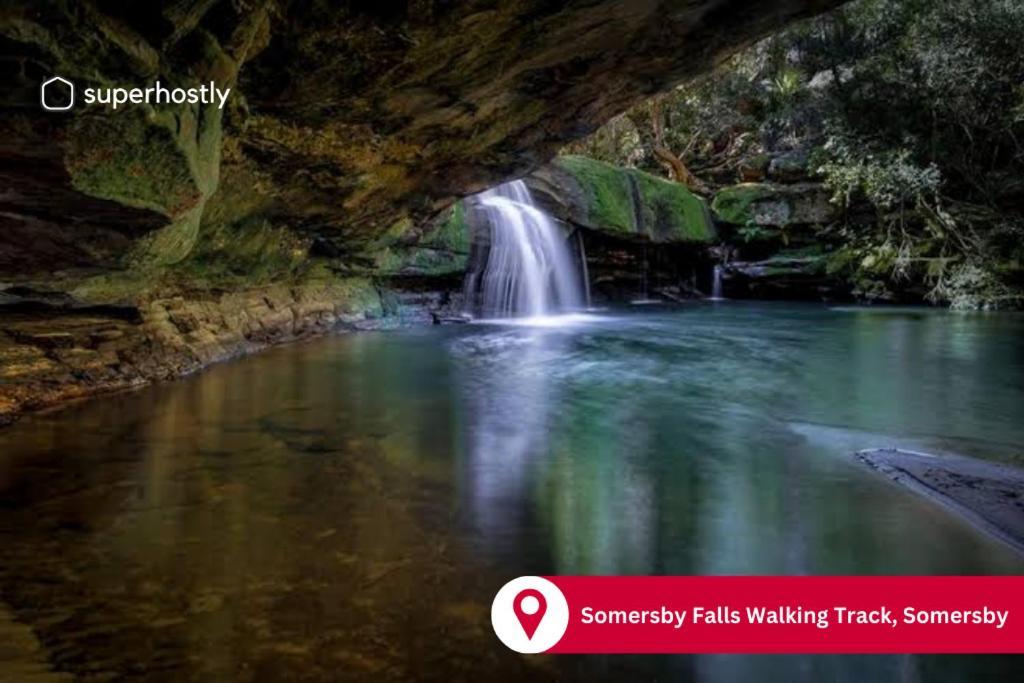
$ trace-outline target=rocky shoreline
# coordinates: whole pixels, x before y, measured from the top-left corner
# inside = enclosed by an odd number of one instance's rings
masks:
[[[263,350],[272,346],[342,332],[381,329],[434,322],[435,315],[446,312],[450,296],[444,291],[399,292],[380,288],[368,279],[357,279],[273,285],[229,292],[199,292],[151,299],[124,306],[80,307],[43,305],[38,302],[7,303],[0,317],[0,426],[11,423],[25,413],[55,407],[74,400],[130,389],[190,375],[212,364]]]
[[[899,449],[870,449],[860,451],[855,454],[857,460],[902,486],[944,507],[979,529],[1008,545],[1024,556],[1024,470],[1009,465],[956,455],[935,455]]]

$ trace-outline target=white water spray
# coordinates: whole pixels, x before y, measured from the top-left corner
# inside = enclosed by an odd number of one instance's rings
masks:
[[[467,306],[486,317],[538,317],[581,309],[584,305],[582,282],[573,256],[564,236],[549,216],[535,206],[525,184],[521,181],[513,181],[484,192],[468,200],[469,204],[483,212],[487,220],[490,242],[486,257],[481,264],[467,272],[465,290]]]

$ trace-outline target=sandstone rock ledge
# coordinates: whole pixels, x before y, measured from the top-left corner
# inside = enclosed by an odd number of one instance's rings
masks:
[[[238,291],[158,298],[125,307],[49,308],[31,304],[13,305],[0,318],[0,424],[11,422],[21,413],[48,407],[70,400],[185,376],[208,365],[285,342],[309,338],[333,332],[398,326],[406,322],[430,321],[430,314],[418,309],[440,308],[442,298],[425,296],[403,307],[403,300],[379,289],[367,278],[270,286]]]

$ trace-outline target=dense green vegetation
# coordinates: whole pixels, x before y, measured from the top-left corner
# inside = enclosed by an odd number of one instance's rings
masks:
[[[784,178],[789,166],[807,168],[813,181],[824,183],[841,209],[837,220],[816,226],[814,239],[823,245],[829,272],[849,283],[851,290],[861,298],[887,300],[909,292],[960,308],[1008,308],[1024,304],[1024,38],[1024,4],[1014,0],[858,0],[833,13],[776,35],[731,58],[716,72],[616,118],[570,152],[661,173],[708,195],[741,179],[759,179],[769,164]],[[738,235],[757,238],[755,229]]]

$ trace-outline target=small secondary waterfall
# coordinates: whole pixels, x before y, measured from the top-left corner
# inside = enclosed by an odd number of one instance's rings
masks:
[[[578,229],[576,231],[579,261],[581,266],[582,281],[584,286],[585,305],[589,308],[592,304],[590,284],[589,270],[588,266],[584,240],[582,231]]]
[[[486,257],[477,260],[467,273],[464,287],[468,308],[487,317],[535,317],[580,309],[585,305],[581,278],[571,250],[564,236],[552,219],[535,206],[526,185],[521,181],[513,181],[481,193],[468,200],[469,206],[482,212],[488,224],[489,242]]]
[[[711,300],[720,300],[723,298],[722,291],[722,285],[723,267],[720,265],[715,265],[713,269],[712,291],[711,296]]]

